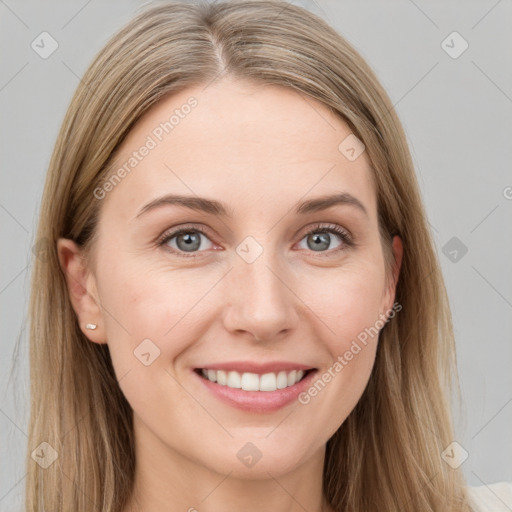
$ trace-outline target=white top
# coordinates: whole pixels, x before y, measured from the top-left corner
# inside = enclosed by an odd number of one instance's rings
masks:
[[[512,482],[507,482],[503,481],[499,482],[475,487],[467,487],[468,492],[470,499],[470,505],[472,508],[473,512],[512,512]]]

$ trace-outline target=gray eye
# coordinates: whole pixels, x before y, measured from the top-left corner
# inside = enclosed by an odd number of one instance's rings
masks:
[[[308,243],[308,247],[315,251],[319,250],[328,249],[330,242],[330,235],[327,233],[318,233],[312,234],[307,236]]]
[[[337,247],[329,247],[332,242],[333,244],[332,236],[336,237],[341,241],[341,236],[335,233],[325,232],[318,231],[318,232],[308,234],[302,239],[307,241],[307,248],[316,252],[322,252],[329,249],[333,249]],[[342,245],[340,241],[337,246]]]
[[[170,241],[175,239],[177,241],[175,243],[178,249],[185,252],[191,252],[196,251],[200,248],[201,244],[201,238],[202,234],[196,231],[188,231],[176,235],[169,240],[170,244]]]

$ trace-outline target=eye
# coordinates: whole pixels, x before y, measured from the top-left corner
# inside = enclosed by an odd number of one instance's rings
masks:
[[[197,252],[200,248],[205,249],[202,245],[202,238],[209,240],[205,231],[199,227],[186,227],[174,231],[165,233],[158,242],[158,246],[164,246],[172,252],[177,253],[181,256],[188,257],[196,257],[192,254],[188,255],[182,253],[190,253]]]
[[[318,224],[314,228],[307,232],[302,240],[306,240],[307,248],[315,252],[328,252],[323,249],[331,249],[337,252],[338,251],[343,250],[354,245],[353,241],[349,233],[339,226],[333,224],[325,225]],[[332,240],[332,233],[341,241],[336,248],[329,248]]]
[[[315,252],[328,252],[332,251],[336,252],[344,250],[355,245],[350,234],[338,225],[332,224],[325,225],[317,224],[314,228],[308,231],[301,240],[306,240],[307,248]],[[202,243],[202,237],[212,243],[204,229],[199,226],[189,226],[169,232],[164,233],[157,243],[158,245],[163,247],[171,252],[184,257],[198,257],[192,253],[203,252],[199,249],[207,250]],[[333,233],[341,242],[334,248],[330,248]]]

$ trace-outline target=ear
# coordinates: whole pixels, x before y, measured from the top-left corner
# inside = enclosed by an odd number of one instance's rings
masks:
[[[73,308],[77,316],[81,330],[90,341],[101,344],[107,343],[106,339],[103,319],[94,275],[87,266],[86,262],[81,249],[73,240],[61,238],[57,241],[57,250],[60,264],[65,276],[70,299]],[[86,328],[86,324],[97,324],[96,329],[92,330]]]
[[[392,275],[385,294],[385,302],[386,312],[392,309],[395,300],[396,288],[398,281],[401,267],[402,263],[403,251],[403,246],[402,241],[400,236],[396,235],[393,238],[392,246],[393,260]]]

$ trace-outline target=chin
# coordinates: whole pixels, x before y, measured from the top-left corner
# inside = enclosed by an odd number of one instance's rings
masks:
[[[199,461],[201,465],[218,473],[245,480],[252,480],[267,479],[271,476],[276,478],[291,472],[305,462],[308,456],[299,445],[288,445],[285,449],[266,439],[267,431],[260,439],[252,437],[250,441],[234,441],[230,447],[221,448],[221,453],[211,453],[215,458]]]

